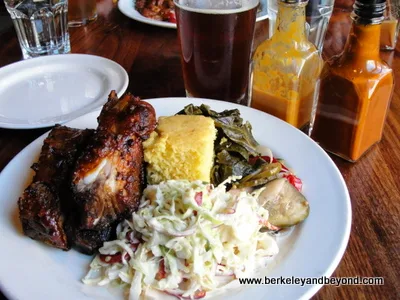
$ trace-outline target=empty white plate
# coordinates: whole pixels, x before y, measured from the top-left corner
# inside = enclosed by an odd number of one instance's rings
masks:
[[[119,96],[125,92],[129,81],[127,73],[120,65],[110,60],[97,56],[78,54],[67,54],[35,58],[8,65],[0,69],[0,128],[26,129],[46,127],[65,122],[87,113],[103,105],[106,101],[111,90],[116,90]]]

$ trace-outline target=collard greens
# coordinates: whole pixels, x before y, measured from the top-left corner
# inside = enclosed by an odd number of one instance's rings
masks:
[[[240,116],[240,112],[236,109],[223,111],[219,113],[212,110],[207,105],[195,106],[192,103],[176,114],[187,115],[202,115],[213,119],[218,133],[215,142],[215,158],[214,165],[211,176],[211,180],[214,185],[217,185],[232,175],[240,176],[244,177],[254,172],[254,167],[248,162],[250,157],[259,155],[256,149],[258,145],[252,134],[252,128],[249,122],[244,122]]]

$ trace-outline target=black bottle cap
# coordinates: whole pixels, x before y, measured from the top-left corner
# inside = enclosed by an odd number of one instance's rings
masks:
[[[364,24],[380,24],[384,18],[384,14],[386,6],[386,0],[356,0],[353,8],[353,12],[352,17],[357,23]]]
[[[280,0],[280,2],[287,4],[304,4],[308,3],[309,0]]]

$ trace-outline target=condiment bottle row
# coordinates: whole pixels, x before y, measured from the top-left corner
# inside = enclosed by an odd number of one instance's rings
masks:
[[[306,11],[307,0],[279,0],[274,32],[270,39],[258,45],[253,57],[253,82],[251,106],[276,116],[305,131],[326,150],[350,161],[357,161],[371,146],[380,141],[394,85],[393,72],[380,58],[379,53],[381,42],[381,26],[385,13],[385,0],[356,0],[352,14],[352,26],[343,53],[324,63],[318,50],[307,38]]]

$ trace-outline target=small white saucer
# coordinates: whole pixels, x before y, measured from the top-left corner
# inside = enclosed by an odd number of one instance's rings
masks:
[[[127,72],[118,64],[110,60],[98,56],[78,54],[67,54],[42,57],[27,60],[8,65],[0,69],[0,127],[15,129],[29,129],[53,126],[57,123],[63,123],[85,114],[103,105],[106,101],[111,90],[116,90],[119,96],[126,91],[129,80]]]

